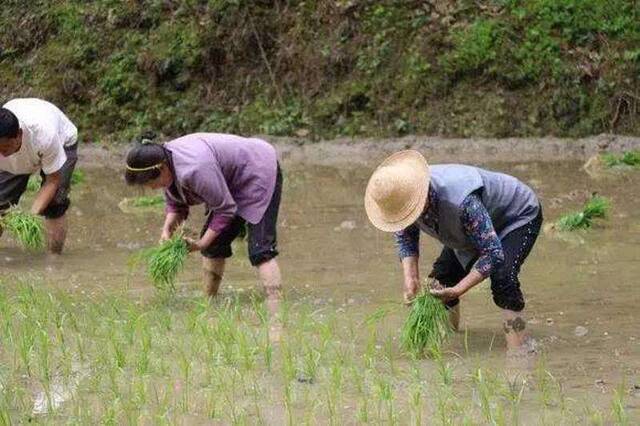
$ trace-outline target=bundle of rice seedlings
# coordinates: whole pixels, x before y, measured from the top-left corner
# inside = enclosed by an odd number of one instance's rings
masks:
[[[155,195],[153,196],[143,196],[135,198],[130,201],[130,205],[134,207],[146,207],[160,205],[164,204],[164,197],[161,195]]]
[[[624,165],[629,166],[636,167],[640,167],[640,151],[627,151],[620,156],[610,153],[606,153],[602,155],[602,159],[604,164],[608,167],[612,167]]]
[[[182,270],[189,252],[187,244],[183,237],[182,233],[176,233],[172,238],[162,243],[156,247],[146,250],[142,254],[142,259],[146,261],[148,273],[155,287],[160,290],[165,291],[175,291],[175,283],[178,273]]]
[[[17,209],[12,209],[0,219],[0,225],[10,233],[14,239],[18,241],[25,249],[32,250],[42,250],[45,246],[44,228],[42,219],[38,216],[23,212]]]
[[[414,299],[412,307],[408,317],[403,327],[401,335],[401,344],[403,349],[417,356],[423,355],[426,349],[429,353],[439,352],[441,346],[448,338],[453,331],[450,324],[447,311],[443,303],[438,299],[431,295],[428,291],[424,291]]]
[[[557,223],[557,228],[562,231],[570,231],[580,229],[585,229],[590,228],[593,224],[594,219],[599,218],[605,218],[607,213],[610,208],[610,204],[609,200],[603,197],[595,195],[585,204],[582,211],[562,216]]]
[[[626,165],[638,167],[640,167],[640,151],[630,151],[624,153],[621,159],[621,162]]]

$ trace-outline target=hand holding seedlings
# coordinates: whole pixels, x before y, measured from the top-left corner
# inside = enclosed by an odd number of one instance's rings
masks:
[[[161,243],[159,246],[151,248],[142,252],[141,257],[146,261],[148,273],[155,287],[161,290],[167,290],[174,291],[177,274],[181,271],[183,267],[189,252],[189,248],[182,233],[183,232],[179,232],[169,239]]]
[[[168,230],[163,229],[159,240],[159,244],[161,244],[166,241],[172,238],[172,233]]]
[[[196,240],[188,237],[184,237],[184,241],[186,242],[189,252],[199,251],[203,249],[200,244],[199,240]]]
[[[436,280],[433,280],[430,286],[429,293],[433,296],[443,302],[447,302],[459,298],[462,294],[456,286],[452,287],[445,287],[440,283]]]
[[[446,340],[452,331],[449,321],[447,310],[442,302],[426,291],[422,291],[414,300],[411,310],[403,327],[401,337],[402,347],[417,356],[422,355],[425,350],[432,351],[437,351]]]

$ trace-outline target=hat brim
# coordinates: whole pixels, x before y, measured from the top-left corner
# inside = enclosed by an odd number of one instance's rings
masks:
[[[430,172],[428,163],[422,154],[414,150],[404,150],[396,153],[390,156],[381,163],[371,176],[366,189],[364,202],[367,215],[371,223],[378,229],[385,232],[396,232],[406,228],[417,220],[424,209],[427,201],[428,191],[430,179]],[[385,212],[381,210],[371,195],[372,180],[378,170],[383,167],[398,166],[409,168],[413,177],[414,175],[412,197],[403,213],[396,217],[391,217]]]

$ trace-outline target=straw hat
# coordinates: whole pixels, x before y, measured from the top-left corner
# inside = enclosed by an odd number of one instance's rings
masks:
[[[367,185],[365,196],[365,208],[368,218],[375,227],[386,232],[395,232],[403,229],[415,222],[423,210],[427,200],[430,177],[430,172],[427,160],[416,150],[407,150],[395,153],[383,161],[373,173]]]

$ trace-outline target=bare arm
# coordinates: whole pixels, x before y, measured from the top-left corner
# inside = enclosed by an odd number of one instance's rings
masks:
[[[444,287],[440,285],[436,288],[430,289],[430,293],[445,302],[459,298],[469,290],[484,280],[485,278],[477,269],[473,268],[459,283],[452,287]]]
[[[404,278],[404,299],[405,303],[410,303],[416,295],[420,287],[419,268],[419,256],[409,256],[402,259],[402,266]]]
[[[161,241],[167,240],[171,238],[176,229],[185,219],[184,215],[180,213],[176,212],[167,212],[166,216],[162,231],[161,237]]]
[[[208,228],[201,238],[196,241],[187,238],[191,251],[200,251],[205,249],[212,244],[219,234],[220,233],[210,228]]]
[[[45,176],[45,181],[38,193],[32,205],[31,212],[36,215],[40,214],[44,211],[54,198],[57,191],[60,185],[61,179],[61,173],[58,171]]]

